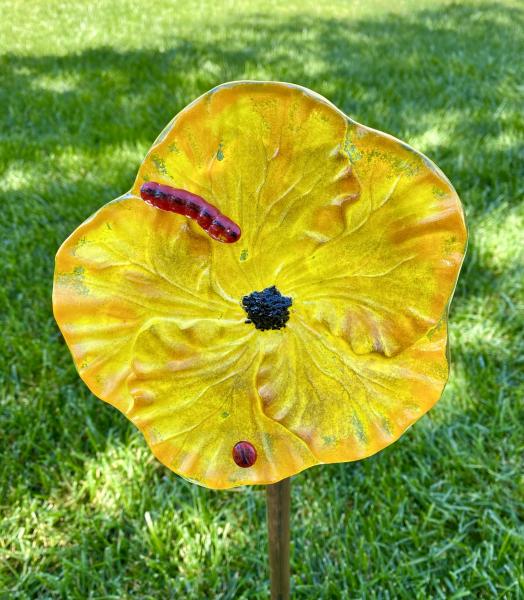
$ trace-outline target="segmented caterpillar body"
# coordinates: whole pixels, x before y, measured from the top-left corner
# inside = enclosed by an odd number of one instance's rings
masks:
[[[173,212],[183,215],[195,220],[209,236],[218,241],[225,243],[233,243],[239,240],[241,235],[240,227],[229,218],[221,213],[217,208],[207,202],[201,197],[186,190],[174,188],[150,181],[143,184],[140,191],[141,198],[149,204],[162,210]]]

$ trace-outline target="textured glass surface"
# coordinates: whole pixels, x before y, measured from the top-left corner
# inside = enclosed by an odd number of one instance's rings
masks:
[[[268,82],[234,82],[214,88],[181,111],[164,130],[146,156],[131,192],[104,206],[74,231],[57,253],[53,303],[56,318],[71,351],[79,373],[94,394],[118,408],[140,428],[155,455],[174,472],[211,488],[272,483],[315,464],[363,459],[393,442],[438,400],[448,377],[447,312],[466,246],[466,230],[460,200],[450,183],[431,161],[397,139],[354,122],[321,96],[296,85]],[[156,209],[140,199],[140,185],[150,180],[197,193],[242,227],[242,239],[230,245],[214,241],[192,219]],[[241,298],[272,286],[292,301],[287,322],[281,329],[260,331],[247,321]],[[233,460],[233,447],[242,440],[256,448],[256,462],[245,469]]]

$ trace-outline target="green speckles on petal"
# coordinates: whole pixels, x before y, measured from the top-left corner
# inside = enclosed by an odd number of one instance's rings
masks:
[[[412,177],[416,176],[420,171],[422,161],[418,155],[414,155],[413,159],[393,155],[390,153],[377,149],[373,149],[365,155],[366,160],[370,163],[374,161],[378,161],[385,164],[389,164],[395,173],[405,175]]]
[[[218,147],[218,149],[216,155],[217,160],[222,161],[224,158],[223,148],[223,144],[221,142]]]
[[[362,422],[358,416],[354,415],[352,421],[354,433],[358,440],[364,444],[368,443],[368,439]]]
[[[56,282],[58,286],[68,287],[81,296],[86,296],[90,293],[84,282],[85,278],[85,270],[83,266],[78,266],[68,273],[57,273]]]
[[[248,257],[248,251],[247,249],[243,249],[240,254],[240,261],[246,261]]]
[[[444,325],[444,316],[443,314],[434,327],[429,330],[426,334],[426,336],[428,340],[432,340],[433,337],[440,332],[441,332],[442,328]]]
[[[167,170],[164,159],[155,154],[151,157],[152,161],[153,162],[158,173],[163,175],[167,175]]]
[[[88,244],[88,241],[86,237],[81,237],[77,242],[74,247],[72,251],[72,255],[75,256],[77,255],[77,251],[83,247],[87,244]]]
[[[451,254],[457,250],[457,244],[460,244],[459,243],[456,236],[452,236],[447,239],[443,241],[442,248],[443,253],[446,257],[447,256]]]
[[[344,151],[348,157],[351,163],[355,163],[362,158],[362,154],[356,147],[354,143],[351,138],[354,133],[352,129],[348,127],[348,129],[344,143]]]
[[[432,189],[433,194],[435,198],[440,199],[444,198],[447,194],[448,192],[445,190],[435,186]]]

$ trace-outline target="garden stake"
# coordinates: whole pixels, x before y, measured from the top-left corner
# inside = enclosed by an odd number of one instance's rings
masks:
[[[290,532],[290,500],[291,478],[287,478],[275,484],[268,485],[266,490],[269,558],[271,583],[271,600],[288,600],[290,591],[290,565],[289,554]]]
[[[216,86],[183,109],[160,134],[148,152],[129,191],[101,207],[69,236],[57,252],[53,294],[53,312],[79,373],[92,392],[121,411],[141,430],[154,455],[168,468],[202,487],[222,490],[247,485],[266,485],[271,600],[289,600],[290,477],[314,465],[355,461],[371,456],[395,441],[439,400],[449,375],[448,311],[466,248],[467,234],[462,205],[451,183],[432,161],[400,140],[356,122],[316,92],[285,82],[237,81]],[[337,96],[351,98],[351,81],[346,89],[337,90]]]

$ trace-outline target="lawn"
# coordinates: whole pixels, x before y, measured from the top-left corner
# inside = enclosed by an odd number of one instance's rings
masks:
[[[312,468],[293,478],[293,597],[315,600],[337,598],[524,598],[524,320],[523,95],[524,11],[520,2],[444,2],[417,0],[350,2],[319,0],[244,2],[202,0],[197,2],[3,0],[0,24],[0,193],[4,214],[1,221],[0,454],[0,598],[127,599],[262,599],[268,596],[264,487],[219,493],[186,483],[152,458],[140,434],[119,412],[93,397],[79,379],[53,319],[50,301],[54,254],[67,235],[98,207],[130,188],[141,159],[159,131],[179,109],[217,83],[238,79],[270,79],[299,83],[322,93],[357,121],[395,135],[427,154],[451,179],[464,202],[470,233],[469,250],[451,309],[452,376],[440,403],[393,445],[366,461]]]

